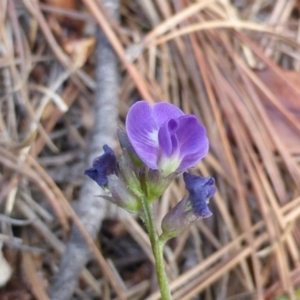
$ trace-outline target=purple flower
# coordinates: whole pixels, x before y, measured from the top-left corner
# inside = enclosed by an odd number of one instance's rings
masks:
[[[209,145],[204,126],[200,124],[194,115],[186,115],[178,108],[172,104],[160,102],[151,107],[146,101],[139,101],[132,106],[127,115],[126,124],[127,133],[130,141],[137,154],[144,163],[150,168],[156,170],[161,170],[166,177],[173,172],[181,172],[193,166],[207,154]]]
[[[191,207],[193,212],[197,217],[204,218],[211,216],[212,214],[207,205],[208,200],[215,194],[216,188],[213,186],[215,182],[214,178],[210,177],[205,178],[198,176],[185,172],[183,175],[187,190],[189,191],[189,199]]]
[[[194,222],[201,218],[206,218],[212,215],[211,211],[209,209],[207,204],[209,200],[215,193],[217,189],[212,185],[216,182],[213,178],[209,177],[205,178],[194,175],[188,173],[184,173],[184,178],[186,185],[186,187],[189,192],[189,196],[185,197],[166,214],[162,221],[162,229],[163,233],[161,239],[166,241],[167,240],[177,236],[186,229]]]
[[[117,163],[117,161],[116,156],[114,152],[108,145],[103,145],[104,154],[94,159],[93,163],[93,167],[89,168],[90,169],[85,170],[84,174],[88,176],[95,181],[96,181],[99,186],[104,187],[108,185],[108,180],[107,176],[111,174],[118,174]]]

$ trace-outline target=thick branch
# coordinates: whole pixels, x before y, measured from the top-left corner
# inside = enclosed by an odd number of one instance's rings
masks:
[[[91,166],[94,158],[102,153],[102,145],[107,144],[113,148],[115,145],[115,134],[117,125],[118,111],[118,89],[119,85],[118,72],[118,65],[117,58],[108,41],[102,31],[98,28],[96,54],[97,66],[96,75],[97,85],[96,98],[94,110],[95,124],[91,136],[87,161],[87,166]],[[54,279],[49,292],[51,299],[60,300],[65,300],[70,299],[76,287],[80,274],[90,257],[90,250],[77,228],[73,226],[70,238],[65,252],[62,257],[58,273]],[[78,214],[81,221],[93,239],[95,238],[100,228],[101,224],[109,209],[110,204],[102,199],[94,196],[99,192],[99,187],[88,178],[86,178],[81,189],[79,200],[79,207]],[[118,17],[119,0],[103,0],[103,3],[107,10],[116,18]]]

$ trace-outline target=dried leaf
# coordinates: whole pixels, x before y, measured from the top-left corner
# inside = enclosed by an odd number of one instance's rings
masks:
[[[71,56],[74,63],[75,68],[79,68],[83,66],[83,65],[86,61],[93,51],[95,46],[95,38],[83,38],[85,39],[74,40],[70,40],[66,42],[65,41],[64,47],[65,51]]]

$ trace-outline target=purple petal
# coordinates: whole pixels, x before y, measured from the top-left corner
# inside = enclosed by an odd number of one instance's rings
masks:
[[[157,169],[158,147],[158,129],[159,129],[153,116],[153,111],[149,104],[145,101],[139,101],[134,104],[130,109],[127,116],[126,121],[126,126],[128,137],[133,147],[140,158],[147,166],[153,169]]]
[[[197,118],[193,115],[187,115],[179,118],[178,120],[180,125],[176,133],[178,139],[180,150],[180,155],[182,160],[178,172],[194,166],[195,164],[207,154],[209,146],[208,140],[206,136],[206,131],[203,125],[199,124]]]
[[[176,152],[180,151],[179,150],[179,143],[177,137],[174,135],[173,134],[171,138],[172,144],[172,155]]]
[[[201,158],[196,154],[191,154],[184,156],[184,157],[181,162],[179,166],[177,171],[180,172],[182,172],[194,166],[198,163]]]
[[[208,148],[208,140],[206,136],[206,131],[203,125],[199,124],[197,118],[193,115],[188,115],[180,118],[178,120],[180,124],[178,129],[176,133],[180,146],[181,152],[180,150],[182,156],[193,153],[198,153],[201,158],[207,154]]]
[[[201,148],[199,146],[199,151],[194,153],[188,154],[183,157],[179,167],[178,170],[180,172],[194,166],[207,154],[209,147],[208,139],[206,138],[204,139],[207,141],[204,141]]]
[[[204,187],[207,187],[212,188],[215,183],[215,182],[214,178],[210,177],[202,177],[185,172],[183,175],[186,186],[186,187],[190,193],[196,193]]]
[[[209,209],[206,203],[202,202],[198,202],[198,206],[193,208],[194,212],[197,216],[197,217],[202,218],[206,218],[211,216],[212,214],[212,213]]]
[[[190,194],[189,198],[193,211],[196,216],[204,218],[204,217],[208,217],[212,214],[209,209],[207,205],[208,199],[215,194],[217,188],[213,187],[215,180],[211,177],[204,178],[202,177],[187,173],[184,173],[184,180],[186,184],[186,187]]]
[[[178,151],[178,140],[174,133],[178,127],[178,125],[179,125],[177,121],[173,119],[169,120],[171,121],[165,122],[165,123],[159,130],[158,134],[158,138],[160,149],[167,157],[169,157],[173,155],[175,151]]]
[[[153,117],[155,120],[158,127],[159,128],[166,122],[170,120],[171,119],[175,119],[179,117],[184,115],[184,113],[177,107],[176,106],[169,103],[162,102],[158,102],[160,103],[157,103],[152,107],[153,111]]]
[[[94,159],[93,163],[93,167],[89,168],[90,169],[85,170],[84,174],[88,176],[96,182],[99,186],[103,187],[107,185],[108,181],[107,176],[111,174],[116,174],[118,173],[117,166],[116,156],[114,152],[109,146],[105,145],[103,146],[104,154]]]
[[[166,125],[161,127],[158,133],[158,137],[159,145],[163,153],[167,156],[171,156],[172,150],[172,142],[170,134],[168,128],[167,123]]]

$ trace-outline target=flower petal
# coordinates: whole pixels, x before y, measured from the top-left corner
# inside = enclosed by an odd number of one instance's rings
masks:
[[[180,125],[176,133],[180,146],[182,156],[193,153],[199,153],[199,156],[203,157],[207,154],[208,148],[208,140],[206,136],[206,132],[205,127],[198,122],[197,118],[193,115],[187,115],[178,119]]]
[[[210,211],[206,202],[196,202],[193,208],[193,210],[196,216],[200,218],[206,218],[211,216],[212,214],[212,212]]]
[[[203,143],[201,148],[197,152],[185,155],[182,159],[178,170],[180,172],[194,166],[207,154],[209,147],[208,139],[206,137],[206,141]]]
[[[196,152],[196,154],[192,153],[194,154],[185,155],[181,161],[181,162],[178,168],[177,172],[182,172],[190,168],[195,166],[199,161],[201,159]]]
[[[170,120],[166,122],[165,122],[159,130],[158,134],[158,138],[160,149],[164,155],[168,157],[172,156],[173,153],[179,150],[178,147],[178,142],[177,138],[174,133],[178,127],[178,125],[179,125],[177,121],[173,119]]]
[[[184,173],[184,180],[186,184],[186,187],[190,193],[189,198],[193,211],[196,216],[204,218],[204,217],[208,217],[212,214],[209,209],[207,205],[208,199],[215,194],[217,188],[213,187],[215,180],[211,177],[205,178],[188,173]]]
[[[85,170],[84,174],[88,176],[95,181],[99,186],[103,187],[107,185],[108,181],[107,176],[111,174],[116,174],[118,173],[117,166],[116,156],[114,152],[108,145],[103,145],[104,154],[94,159],[92,167],[86,170]]]
[[[178,139],[180,150],[181,163],[178,172],[194,166],[195,164],[207,154],[209,146],[208,140],[206,136],[206,131],[203,125],[199,124],[197,118],[193,115],[188,115],[178,118],[179,126],[176,135]]]
[[[139,101],[134,104],[130,109],[127,116],[126,121],[126,126],[128,137],[133,147],[141,160],[149,167],[153,169],[157,169],[158,150],[158,127],[154,118],[152,109],[149,104],[145,101]]]
[[[179,117],[184,115],[183,111],[182,111],[177,107],[176,106],[169,103],[164,102],[161,102],[157,103],[152,107],[153,111],[153,117],[159,129],[163,124],[171,119],[176,119]]]

